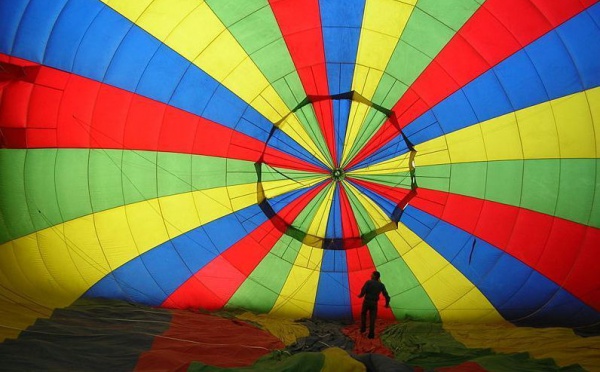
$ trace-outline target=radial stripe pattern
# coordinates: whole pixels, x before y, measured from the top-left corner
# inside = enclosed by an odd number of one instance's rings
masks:
[[[517,325],[581,327],[600,323],[600,201],[598,150],[600,146],[600,7],[597,1],[511,0],[365,0],[331,1],[257,0],[223,1],[117,0],[17,0],[0,3],[0,302],[22,305],[30,323],[40,315],[30,309],[68,306],[81,297],[103,297],[171,308],[242,308],[278,316],[356,319],[360,312],[359,290],[372,271],[379,270],[392,298],[391,308],[379,311],[385,318],[481,322],[509,321]]]

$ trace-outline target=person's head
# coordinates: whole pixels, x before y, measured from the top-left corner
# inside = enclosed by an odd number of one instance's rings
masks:
[[[373,280],[379,280],[380,278],[380,273],[378,271],[374,271],[372,274],[372,276],[371,276]]]

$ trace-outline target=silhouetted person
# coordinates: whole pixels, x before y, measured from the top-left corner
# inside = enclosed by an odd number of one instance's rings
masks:
[[[389,307],[390,298],[386,290],[385,286],[380,280],[380,274],[378,271],[374,271],[371,276],[371,279],[364,284],[358,297],[360,298],[364,297],[361,314],[361,323],[360,330],[362,334],[366,331],[366,322],[367,312],[369,312],[369,331],[368,338],[374,338],[375,322],[377,315],[377,310],[379,295],[382,293],[386,301],[385,308]]]

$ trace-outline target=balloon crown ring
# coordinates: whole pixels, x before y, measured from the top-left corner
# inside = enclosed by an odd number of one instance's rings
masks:
[[[260,158],[255,164],[257,180],[257,203],[263,213],[279,231],[307,245],[319,248],[341,250],[362,246],[380,234],[397,228],[402,212],[416,193],[417,188],[414,160],[416,152],[409,140],[400,129],[393,112],[372,102],[352,91],[330,96],[308,96],[295,108],[273,125],[266,141]],[[339,118],[329,129],[320,122],[319,130],[313,130],[309,140],[298,141],[298,128],[293,127],[293,122],[301,122],[300,117],[307,118],[307,113],[322,113],[329,108],[343,107],[350,111],[365,113],[362,121],[357,123],[356,119],[351,123],[350,115],[345,116],[348,122],[341,122]],[[369,153],[365,150],[369,145],[367,133],[384,125],[392,125],[397,132],[390,146],[382,143]],[[281,165],[278,158],[267,154],[268,150],[276,150],[282,152],[296,154],[298,163],[308,164],[311,171],[295,169]],[[395,166],[391,167],[384,162],[394,160]],[[376,151],[387,146],[382,156]],[[310,111],[304,107],[311,105]]]

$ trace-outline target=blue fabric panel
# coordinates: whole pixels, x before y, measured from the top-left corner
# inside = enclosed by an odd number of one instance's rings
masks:
[[[330,94],[335,94],[349,92],[351,89],[355,63],[362,22],[362,17],[364,10],[365,0],[350,0],[341,2],[321,0],[320,7],[323,39],[325,52],[325,56]]]
[[[339,187],[340,187],[338,182],[335,187],[333,196],[332,205],[330,209],[325,237],[328,238],[339,238],[343,236],[341,210],[341,204]]]
[[[596,4],[571,21],[556,30],[557,33],[568,50],[585,89],[590,89],[600,85],[600,68],[598,68],[598,63],[600,47],[600,4]]]
[[[323,169],[328,169],[328,167],[317,159],[303,147],[296,142],[284,132],[280,130],[277,130],[268,142],[270,147],[274,148],[310,163],[314,165]]]
[[[411,142],[415,145],[425,142],[433,138],[436,138],[444,135],[444,133],[432,111],[430,110],[419,117],[409,125],[402,129],[403,132]]]
[[[403,215],[401,221],[454,266],[482,292],[504,318],[517,324],[536,324],[542,326],[564,325],[573,326],[596,323],[600,321],[600,314],[553,282],[519,260],[484,241],[477,239],[470,234],[454,226],[409,206]],[[563,319],[559,319],[560,315],[556,312],[557,307],[565,310]],[[585,318],[572,318],[574,313],[583,314]],[[425,226],[434,226],[431,230],[422,228]],[[508,276],[512,280],[505,280]]]
[[[597,4],[566,22],[508,58],[438,104],[431,110],[446,134],[466,127],[475,123],[485,121],[504,114],[538,104],[586,89],[594,88],[600,84],[600,60],[595,46],[599,45],[600,26],[592,19],[600,10],[600,4]],[[432,126],[432,115],[428,112],[408,125],[403,130],[415,145],[436,137],[439,133]],[[492,72],[498,79],[492,79]]]
[[[149,37],[146,32],[136,27],[132,27],[128,31],[121,43],[116,50],[113,56],[103,81],[110,85],[126,87],[131,90],[136,91],[139,84],[146,70],[139,67],[151,63],[153,57],[158,51],[161,46],[160,40]],[[151,97],[159,97],[151,93],[145,94],[141,94]],[[131,53],[132,49],[137,52]]]
[[[271,122],[261,114],[250,106],[248,106],[241,119],[239,123],[233,127],[234,129],[249,135],[254,138],[264,142],[266,141],[273,126]]]
[[[150,96],[162,102],[169,103],[172,97],[187,69],[192,64],[183,58],[173,58],[173,51],[163,44],[150,60],[144,71],[140,80],[136,91],[145,96]]]
[[[160,305],[171,294],[193,275],[220,254],[243,238],[258,225],[266,221],[266,217],[257,205],[253,205],[190,231],[160,245],[123,265],[115,270],[93,286],[85,295],[92,297],[102,297],[111,293],[116,287],[120,289],[113,293],[123,293],[121,299],[138,301],[150,305]]]
[[[529,107],[548,100],[548,96],[542,81],[528,55],[522,51],[520,51],[502,63],[492,69],[500,81],[515,111],[521,108]],[[487,120],[483,117],[482,120]]]
[[[468,101],[463,91],[459,90],[441,102],[432,109],[444,133],[450,133],[465,127],[476,123],[480,121],[475,115],[473,110],[472,103]]]
[[[377,204],[388,216],[392,215],[396,205],[395,203],[363,186],[357,184],[353,182],[350,183],[357,188],[360,192],[369,198]]]
[[[1,50],[5,53],[43,63],[49,66],[109,84],[185,110],[246,134],[264,140],[273,125],[245,102],[174,51],[169,49],[153,37],[110,8],[96,1],[90,0],[70,1],[61,14],[59,3],[39,0],[32,3],[25,12],[16,35],[16,43],[11,50]],[[9,11],[1,16],[8,30],[7,35],[13,33],[10,28],[19,23],[22,15],[18,12]],[[49,27],[46,38],[39,31],[39,22]],[[6,36],[0,35],[1,41],[9,48]],[[35,25],[37,32],[27,32],[31,25]],[[40,60],[46,50],[44,61]]]
[[[21,19],[23,17],[28,5],[28,0],[14,0],[12,1],[0,1],[0,52],[6,54],[12,54],[13,44],[15,41]]]
[[[84,297],[105,297],[113,299],[120,299],[152,306],[160,305],[160,299],[164,297],[164,293],[157,284],[148,271],[140,257],[138,257],[113,272],[102,280],[97,283],[84,294]],[[120,291],[110,292],[120,287]],[[122,294],[122,297],[114,295],[118,293]]]
[[[583,90],[583,86],[579,77],[578,72],[569,53],[557,33],[553,31],[542,37],[539,42],[533,44],[525,49],[537,71],[545,87],[549,97],[556,98],[577,92]]]
[[[38,0],[32,0],[29,4],[18,27],[13,48],[11,52],[23,58],[37,62],[42,62],[48,41],[53,28],[58,16],[65,5],[65,0],[56,1]],[[29,42],[35,42],[35,46],[30,46]],[[29,35],[35,35],[34,39]],[[13,1],[7,1],[9,4]],[[7,11],[12,12],[12,10]]]
[[[56,48],[65,53],[74,54],[74,61],[71,71],[79,75],[99,81],[103,81],[114,54],[125,38],[132,26],[131,22],[125,18],[117,15],[112,9],[105,7],[92,22],[87,29],[81,30],[84,34],[77,50],[65,50],[63,44],[55,43]],[[47,59],[43,62],[48,65],[62,69],[71,68],[71,66],[60,66],[54,61]],[[63,19],[67,24],[71,24],[71,20]],[[123,52],[130,53],[136,53],[136,51],[129,50]],[[119,87],[125,87],[125,84],[118,84]]]
[[[404,154],[410,151],[404,139],[400,136],[395,137],[385,145],[375,152],[354,166],[348,169],[348,171],[356,169],[360,169],[372,165],[377,164],[382,162]]]
[[[77,51],[88,29],[94,20],[105,7],[104,3],[98,2],[92,3],[81,1],[69,1],[58,18],[49,40],[44,59],[44,64],[51,65],[67,71],[73,71],[73,66]]]
[[[333,108],[334,120],[336,139],[336,144],[337,158],[339,163],[341,163],[343,150],[344,149],[345,139],[350,111],[352,101],[348,100],[333,100]]]
[[[350,296],[348,279],[348,275],[346,271],[336,272],[326,269],[336,267],[335,261],[343,260],[345,264],[345,252],[341,251],[325,250],[323,255],[322,266],[313,313],[313,316],[326,319],[352,319],[350,303]]]
[[[483,74],[477,79],[463,88],[463,92],[468,100],[473,106],[477,118],[491,118],[503,115],[505,113],[515,111],[508,97],[493,70]]]

